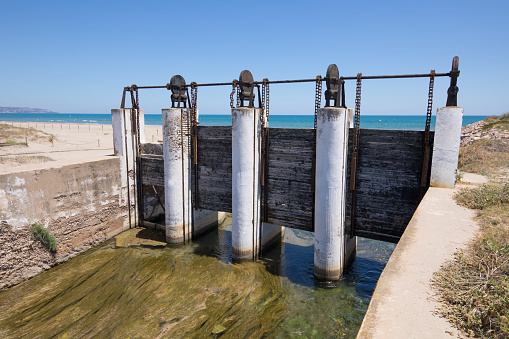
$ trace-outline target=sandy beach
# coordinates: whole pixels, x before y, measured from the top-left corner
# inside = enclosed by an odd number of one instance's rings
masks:
[[[9,136],[0,141],[4,145],[0,147],[0,174],[4,174],[30,170],[53,168],[73,164],[104,159],[113,156],[112,124],[77,124],[29,122],[11,122],[1,121],[0,124],[6,125]],[[146,142],[162,142],[162,126],[145,126]]]

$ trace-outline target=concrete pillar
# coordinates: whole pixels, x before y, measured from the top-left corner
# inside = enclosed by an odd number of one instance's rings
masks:
[[[145,124],[144,111],[143,109],[139,109],[139,116],[140,134],[140,141],[141,143],[145,143],[146,142],[145,135]]]
[[[237,260],[250,259],[256,256],[259,252],[261,222],[260,217],[261,200],[260,195],[260,154],[261,126],[259,114],[259,109],[251,108],[234,108],[232,112],[232,257]]]
[[[166,241],[169,243],[183,243],[191,239],[192,235],[193,218],[191,190],[191,147],[191,143],[189,130],[190,122],[189,108],[170,108],[162,110],[163,134],[164,181],[165,187],[165,209]]]
[[[354,126],[354,109],[352,108],[347,108],[348,112],[348,119],[349,123],[348,124],[349,128],[353,128]]]
[[[452,107],[437,108],[434,140],[430,183],[431,187],[454,188],[456,180],[462,124],[463,108],[454,106]]]
[[[348,138],[348,113],[346,108],[333,108],[329,107],[319,109],[317,119],[315,194],[315,209],[314,274],[317,279],[324,280],[339,280],[348,259],[346,245],[348,235],[345,234],[346,178]]]
[[[136,208],[136,182],[134,174],[128,175],[128,173],[134,173],[136,159],[134,151],[136,143],[136,140],[132,132],[131,109],[111,109],[113,134],[114,155],[121,157],[120,165],[121,181],[121,206],[129,206],[129,215],[130,227],[134,227],[138,225],[138,218]]]

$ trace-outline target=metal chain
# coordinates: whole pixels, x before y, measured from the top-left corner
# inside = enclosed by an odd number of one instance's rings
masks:
[[[358,73],[357,76],[356,90],[355,109],[354,128],[359,128],[360,124],[360,115],[361,95],[361,89],[362,73]]]
[[[270,92],[268,80],[267,78],[264,78],[262,84],[262,108],[261,106],[262,111],[261,120],[262,126],[264,129],[267,125],[269,120],[269,103],[270,97],[269,99]]]
[[[313,206],[312,211],[312,229],[314,232],[315,226],[314,220],[315,218],[315,203],[316,197],[315,186],[316,164],[316,153],[317,121],[317,116],[318,110],[321,106],[322,86],[322,78],[319,74],[316,78],[315,100],[314,129],[313,139],[312,170],[312,177],[311,179],[313,200],[312,205]]]
[[[241,106],[240,99],[241,89],[239,84],[237,84],[237,106],[235,107],[239,108]]]
[[[360,129],[359,131],[360,123],[361,90],[362,80],[362,73],[358,73],[357,76],[356,88],[355,107],[354,126],[351,164],[350,181],[351,201],[350,226],[350,237],[353,237],[355,234],[355,211],[356,189],[356,180],[358,157],[359,139]]]
[[[197,124],[197,83],[195,82],[191,82],[190,87],[191,85],[191,116],[192,124],[195,125]]]
[[[197,112],[197,82],[191,82],[191,129],[190,131],[192,139],[192,151],[193,159],[194,181],[194,208],[199,210],[198,189],[198,159],[197,155],[198,150],[197,127],[198,123]]]
[[[137,147],[138,155],[142,154],[141,153],[140,129],[139,116],[140,115],[139,108],[139,95],[138,88],[136,85],[132,85],[135,86],[136,100],[136,117],[137,137]]]
[[[431,120],[432,113],[433,99],[434,79],[435,75],[435,70],[431,70],[430,75],[429,89],[428,96],[427,115],[426,115],[425,136],[425,143],[428,144],[429,142],[429,135]]]
[[[317,112],[321,105],[322,87],[322,78],[319,74],[316,78],[316,82],[315,99],[315,107],[314,116],[315,114],[314,121],[314,128],[316,131],[317,125]]]
[[[230,106],[232,109],[235,108],[234,103],[234,99],[235,91],[237,84],[237,80],[233,80],[232,83],[232,90],[230,94]]]

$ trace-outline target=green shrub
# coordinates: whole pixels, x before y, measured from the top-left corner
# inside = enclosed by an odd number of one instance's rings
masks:
[[[36,223],[31,226],[31,232],[35,240],[41,241],[41,243],[51,251],[55,252],[56,251],[58,247],[58,243],[55,238],[46,227],[45,229],[40,223]]]
[[[455,197],[458,204],[473,209],[479,209],[481,210],[487,207],[492,206],[509,203],[509,183],[504,184],[506,185],[501,186],[485,184],[479,187],[473,188],[465,188],[460,190]]]

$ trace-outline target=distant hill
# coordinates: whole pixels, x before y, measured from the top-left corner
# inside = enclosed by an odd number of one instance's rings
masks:
[[[24,107],[0,107],[0,113],[56,113],[58,112],[53,112],[49,110],[45,109],[34,108]]]

